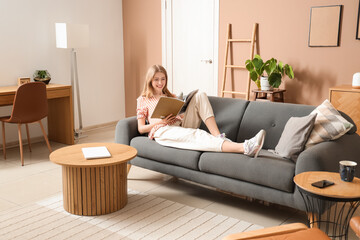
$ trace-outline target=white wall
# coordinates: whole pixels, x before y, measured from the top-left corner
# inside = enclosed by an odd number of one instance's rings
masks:
[[[57,49],[55,42],[55,22],[61,22],[80,24],[89,24],[90,32],[90,48],[78,49],[77,54],[83,125],[87,127],[119,120],[125,116],[124,83],[123,35],[122,14],[122,0],[117,0],[0,0],[0,86],[16,85],[18,77],[31,77],[36,69],[47,69],[52,77],[51,83],[70,84],[70,49]],[[7,141],[17,141],[16,126],[11,126],[7,123],[6,128]],[[35,124],[30,125],[31,137],[41,136],[40,128]],[[9,115],[12,107],[0,107],[0,116]],[[78,126],[75,106],[75,125]]]

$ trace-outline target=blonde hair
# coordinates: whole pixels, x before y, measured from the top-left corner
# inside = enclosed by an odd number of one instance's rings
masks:
[[[143,96],[149,98],[153,96],[154,94],[154,90],[152,85],[152,81],[155,75],[155,74],[159,72],[164,73],[166,81],[165,85],[162,91],[163,93],[164,94],[169,97],[173,97],[173,96],[167,87],[168,77],[167,73],[164,67],[160,65],[154,65],[150,67],[147,72],[143,90],[141,94],[141,96]]]

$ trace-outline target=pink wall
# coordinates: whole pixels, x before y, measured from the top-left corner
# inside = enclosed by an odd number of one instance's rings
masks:
[[[136,99],[140,94],[142,90],[146,72],[149,67],[154,64],[161,64],[161,0],[123,0],[124,47],[125,91],[125,112],[126,116],[134,116],[136,108]]]
[[[219,90],[222,78],[224,58],[226,33],[226,27],[228,23],[232,23],[233,38],[250,38],[253,23],[257,22],[259,26],[258,34],[260,55],[267,59],[273,57],[293,66],[296,78],[292,80],[286,78],[281,87],[286,89],[285,101],[289,102],[313,105],[319,104],[328,97],[330,87],[342,84],[351,84],[353,74],[360,71],[360,40],[355,40],[356,30],[356,23],[359,1],[349,0],[339,1],[331,0],[327,1],[315,0],[288,1],[282,0],[255,0],[249,1],[227,0],[220,0],[219,60]],[[343,4],[340,43],[340,47],[308,47],[308,37],[310,18],[310,8],[314,6],[335,5]],[[246,61],[249,55],[248,47],[238,54],[244,56]],[[241,91],[243,86],[238,86],[236,90]],[[242,64],[244,60],[239,60]]]
[[[259,23],[259,53],[264,58],[274,57],[293,66],[296,78],[292,80],[286,78],[281,87],[286,89],[285,100],[287,102],[315,105],[319,104],[328,97],[329,88],[336,85],[345,84],[351,84],[353,74],[360,71],[360,40],[355,40],[356,28],[356,22],[358,11],[358,0],[345,0],[341,1],[331,0],[326,1],[318,0],[303,0],[299,1],[291,0],[254,0],[250,1],[228,0],[220,0],[219,57],[219,91],[221,87],[225,48],[225,43],[227,24],[232,23],[233,38],[250,38],[253,22]],[[135,114],[136,100],[143,86],[144,76],[148,67],[156,63],[161,63],[161,0],[123,0],[125,75],[126,109],[126,116],[131,116]],[[310,13],[311,6],[337,5],[343,4],[342,19],[340,37],[340,47],[308,48],[308,37]],[[249,47],[234,47],[237,54],[233,56],[235,64],[242,64],[249,57]],[[244,78],[246,78],[246,72],[242,73],[235,72],[234,90],[241,91],[245,90]],[[232,87],[229,80],[228,88]]]

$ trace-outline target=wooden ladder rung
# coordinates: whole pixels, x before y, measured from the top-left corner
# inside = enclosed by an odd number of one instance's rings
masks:
[[[246,69],[246,67],[245,66],[233,65],[226,65],[227,68],[233,68]]]
[[[226,41],[224,65],[223,78],[222,84],[221,97],[224,97],[225,92],[226,93],[244,95],[246,100],[249,100],[250,90],[250,84],[251,82],[250,73],[248,73],[246,88],[246,92],[226,91],[225,90],[226,75],[228,69],[234,69],[246,70],[246,66],[244,65],[234,65],[232,52],[233,42],[242,43],[250,43],[250,59],[253,59],[254,55],[254,52],[256,37],[257,28],[258,24],[254,22],[253,26],[252,37],[249,39],[233,39],[232,37],[231,24],[228,24]],[[233,81],[234,76],[233,71],[231,71],[231,77]],[[228,64],[228,59],[229,53],[230,51],[230,64]]]
[[[251,43],[253,41],[250,39],[229,39],[226,41],[231,42],[247,42]]]
[[[242,92],[228,91],[221,91],[224,93],[237,94],[242,95],[246,95],[246,92]]]

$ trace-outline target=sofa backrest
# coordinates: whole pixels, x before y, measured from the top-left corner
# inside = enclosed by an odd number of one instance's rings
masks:
[[[227,138],[231,139],[233,142],[237,139],[240,123],[244,114],[246,108],[249,103],[250,102],[245,100],[239,99],[225,98],[215,97],[209,96],[209,101],[212,106],[217,124],[221,133],[226,133]],[[207,129],[203,122],[199,128],[207,130]]]
[[[209,100],[212,106],[217,124],[221,133],[226,133],[227,137],[233,141],[242,142],[253,137],[260,129],[265,129],[267,133],[263,149],[274,149],[278,142],[285,126],[290,117],[300,117],[305,116],[312,112],[317,106],[298,104],[249,101],[240,99],[224,98],[209,96]],[[355,125],[352,119],[344,113],[340,112],[343,117],[354,125]],[[351,134],[356,132],[356,125],[347,133]],[[208,131],[203,122],[200,127],[200,128]]]
[[[250,102],[244,114],[239,130],[237,140],[239,142],[243,142],[244,140],[252,138],[258,131],[262,129],[266,130],[266,136],[263,148],[266,149],[274,149],[278,142],[285,126],[290,117],[300,117],[305,116],[312,112],[315,107],[313,106],[297,104],[271,103],[273,102],[256,102],[252,101],[254,102]]]

